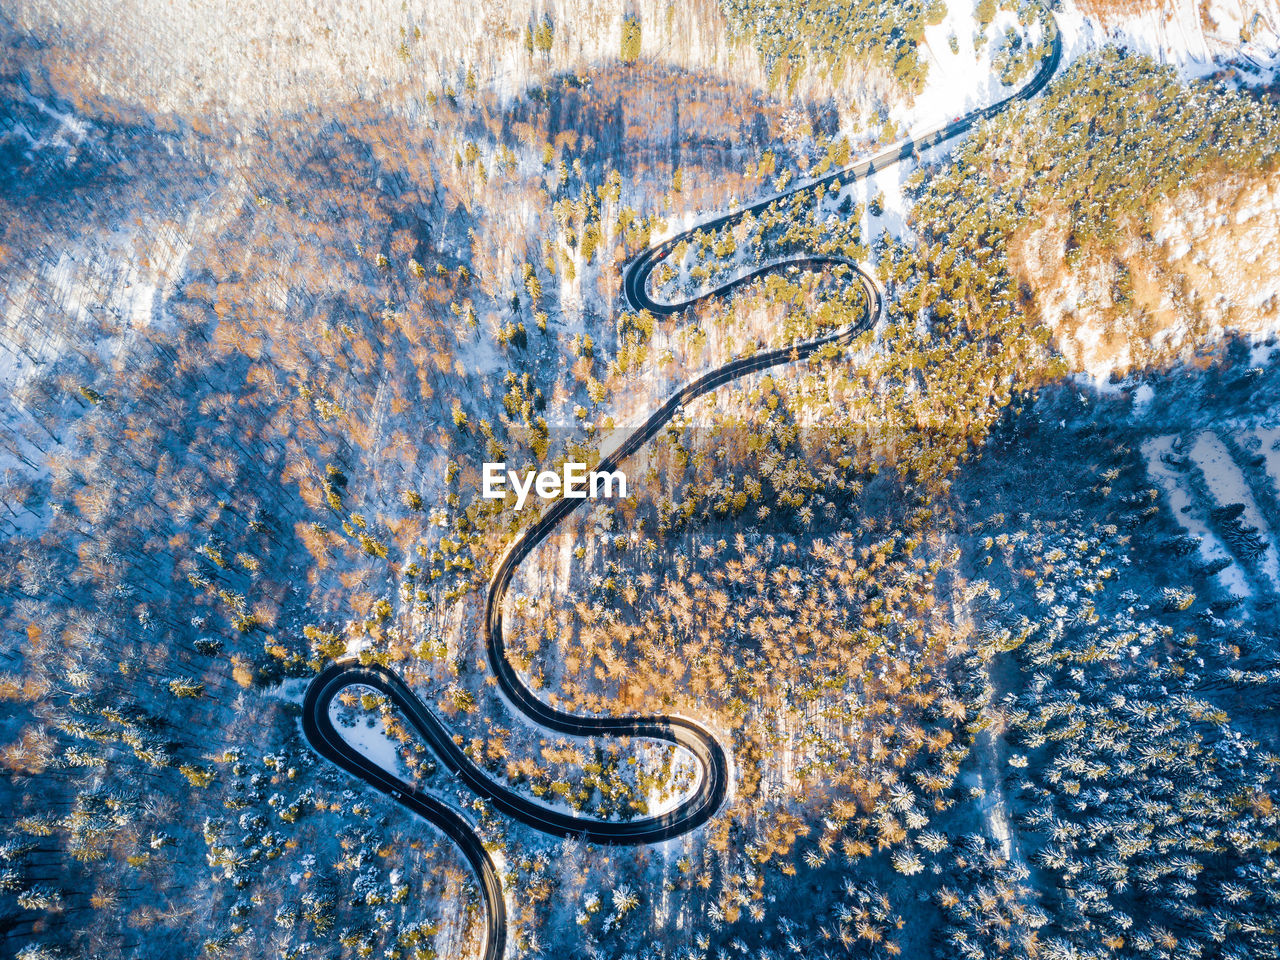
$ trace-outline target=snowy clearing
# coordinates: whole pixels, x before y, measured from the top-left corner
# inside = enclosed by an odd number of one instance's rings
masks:
[[[1237,596],[1252,597],[1254,592],[1243,573],[1221,541],[1195,512],[1190,495],[1183,487],[1184,479],[1182,474],[1169,465],[1164,458],[1174,456],[1174,445],[1178,439],[1175,435],[1151,438],[1141,445],[1149,474],[1159,485],[1166,496],[1171,513],[1189,536],[1199,539],[1198,555],[1201,563],[1207,564],[1226,559],[1231,564],[1215,575],[1218,581],[1227,592]]]

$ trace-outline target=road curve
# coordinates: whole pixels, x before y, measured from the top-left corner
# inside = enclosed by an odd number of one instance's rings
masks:
[[[478,877],[486,908],[485,960],[500,960],[506,949],[505,899],[494,862],[471,824],[458,811],[370,761],[342,737],[328,716],[331,702],[346,686],[363,685],[384,693],[457,781],[488,801],[492,808],[544,833],[610,844],[645,844],[671,839],[703,824],[718,811],[729,791],[730,770],[726,752],[708,728],[692,718],[677,716],[633,717],[588,717],[558,711],[537,697],[506,657],[502,605],[516,569],[585,499],[560,499],[512,541],[498,559],[488,589],[483,624],[485,652],[502,693],[514,708],[547,730],[570,736],[645,737],[681,746],[693,754],[701,774],[695,793],[665,815],[611,823],[552,809],[506,787],[475,766],[436,715],[393,670],[348,658],[332,663],[310,682],[303,702],[303,735],[319,754],[429,821],[456,843]],[[736,359],[690,382],[673,393],[595,467],[611,471],[644,446],[687,403],[731,381],[768,368],[805,359],[824,347],[847,345],[878,321],[885,305],[880,290],[860,264],[835,255],[798,257],[773,263],[678,304],[654,301],[647,288],[651,273],[676,246],[699,230],[714,230],[815,186],[867,175],[963,133],[1017,101],[1032,98],[1048,83],[1061,61],[1061,43],[1055,23],[1050,52],[1030,82],[1008,98],[908,139],[871,157],[781,194],[704,222],[649,249],[628,264],[623,273],[623,295],[630,309],[665,317],[727,293],[766,274],[788,268],[846,267],[856,273],[866,295],[866,311],[858,322],[808,341]]]

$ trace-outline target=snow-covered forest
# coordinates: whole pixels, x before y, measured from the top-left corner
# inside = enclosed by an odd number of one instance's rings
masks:
[[[689,716],[709,728],[730,755],[732,790],[709,822],[663,843],[616,847],[550,836],[504,815],[449,774],[385,695],[352,685],[327,713],[342,737],[379,766],[458,811],[480,838],[502,881],[508,958],[936,957],[941,958],[1280,958],[1280,565],[1280,7],[1272,0],[913,0],[894,4],[832,0],[493,0],[247,4],[37,0],[0,11],[0,935],[6,957],[475,957],[484,950],[487,903],[478,877],[444,833],[313,752],[302,732],[302,695],[319,671],[341,657],[394,669],[442,721],[473,765],[521,798],[614,824],[667,813],[700,787],[693,756],[661,739],[558,736],[528,720],[499,689],[482,641],[488,581],[505,547],[546,505],[481,498],[481,465],[595,463],[678,386],[728,361],[855,326],[871,306],[851,267],[780,269],[667,317],[628,308],[623,268],[644,251],[718,215],[776,196],[759,214],[697,230],[656,265],[649,292],[670,302],[712,293],[769,262],[814,254],[861,268],[882,292],[884,312],[853,342],[736,379],[681,409],[628,464],[629,497],[579,510],[521,563],[506,601],[508,657],[540,699],[573,714]],[[1062,53],[1045,90],[889,167],[841,176],[859,158],[1009,97],[1049,62]]]

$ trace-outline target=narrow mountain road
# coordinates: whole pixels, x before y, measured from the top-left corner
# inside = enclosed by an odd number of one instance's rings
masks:
[[[503,629],[503,602],[516,569],[585,499],[560,499],[515,539],[499,558],[489,584],[483,626],[486,655],[502,692],[511,705],[548,732],[581,737],[641,737],[668,742],[691,752],[701,775],[693,795],[664,815],[625,821],[603,821],[553,809],[514,791],[493,779],[467,757],[438,716],[391,670],[345,658],[327,667],[309,684],[303,704],[303,733],[316,752],[433,824],[457,844],[480,880],[487,918],[484,958],[498,960],[506,953],[506,907],[494,861],[470,823],[458,811],[372,762],[342,737],[328,716],[331,702],[346,686],[363,685],[385,694],[459,782],[490,803],[494,809],[537,830],[557,836],[578,837],[597,843],[632,845],[660,842],[691,831],[715,815],[728,795],[731,773],[727,754],[710,730],[695,719],[677,716],[635,717],[586,717],[558,711],[537,697],[507,658]],[[775,262],[686,301],[672,304],[655,301],[649,293],[649,276],[679,243],[696,232],[718,229],[810,187],[866,176],[965,132],[1015,102],[1033,97],[1047,84],[1059,65],[1062,47],[1055,28],[1051,49],[1031,81],[1011,97],[928,131],[823,178],[698,225],[643,252],[624,269],[623,294],[630,309],[665,317],[723,295],[768,273],[795,267],[805,269],[846,266],[856,273],[865,291],[867,308],[859,322],[811,340],[734,360],[682,386],[635,428],[595,469],[613,471],[661,430],[680,408],[714,389],[752,373],[805,359],[826,346],[845,346],[878,321],[885,305],[879,288],[860,264],[835,256],[808,256]]]

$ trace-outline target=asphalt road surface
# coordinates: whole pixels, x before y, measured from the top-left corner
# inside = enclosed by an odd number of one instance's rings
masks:
[[[703,824],[718,811],[729,791],[731,772],[726,752],[709,729],[694,719],[680,716],[585,717],[552,709],[529,689],[506,656],[503,629],[503,600],[518,565],[570,514],[588,501],[560,498],[510,544],[497,562],[489,585],[483,626],[486,654],[501,691],[512,706],[549,732],[581,737],[645,737],[686,748],[696,760],[700,775],[694,793],[666,814],[626,821],[603,821],[555,809],[516,792],[493,779],[468,758],[433,711],[392,670],[347,659],[334,662],[310,682],[303,705],[303,733],[317,753],[394,799],[441,830],[458,846],[479,879],[486,910],[485,959],[500,960],[506,950],[506,913],[502,887],[493,860],[472,825],[459,811],[370,761],[342,737],[328,716],[331,701],[347,686],[362,685],[385,693],[458,782],[489,802],[493,809],[544,833],[608,844],[648,844],[679,836]],[[847,267],[857,275],[866,295],[866,311],[857,323],[809,341],[736,359],[682,386],[644,420],[594,469],[611,472],[646,443],[686,404],[716,388],[751,373],[805,359],[824,346],[845,346],[878,321],[884,305],[882,293],[861,264],[835,256],[799,257],[770,264],[682,303],[655,302],[647,289],[651,273],[681,241],[689,239],[696,230],[712,231],[819,184],[847,183],[917,154],[921,150],[959,135],[1013,103],[1036,96],[1056,71],[1062,54],[1056,29],[1051,50],[1029,83],[1008,98],[923,133],[818,180],[808,181],[785,193],[704,222],[645,251],[624,268],[623,293],[630,309],[665,317],[727,293],[766,274],[782,270]]]

